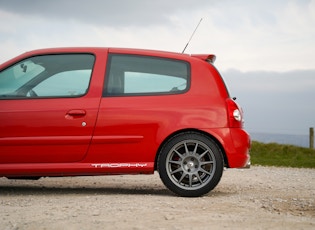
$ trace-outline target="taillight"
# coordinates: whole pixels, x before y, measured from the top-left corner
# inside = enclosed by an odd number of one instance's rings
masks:
[[[238,105],[233,99],[229,98],[225,101],[227,102],[228,116],[229,122],[229,126],[232,128],[242,128],[243,126],[243,114],[241,109]]]

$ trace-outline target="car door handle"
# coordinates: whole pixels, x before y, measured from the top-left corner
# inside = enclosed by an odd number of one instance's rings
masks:
[[[84,117],[86,115],[86,111],[84,110],[79,109],[75,109],[73,110],[69,110],[66,114],[66,118],[69,119]]]

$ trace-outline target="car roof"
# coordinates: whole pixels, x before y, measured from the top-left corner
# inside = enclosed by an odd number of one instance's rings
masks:
[[[0,67],[2,67],[10,63],[14,63],[18,59],[26,58],[26,57],[45,54],[50,53],[50,54],[67,53],[94,53],[103,52],[123,54],[146,55],[150,55],[160,57],[164,57],[178,59],[190,59],[191,57],[200,59],[209,62],[209,60],[215,60],[215,56],[212,54],[191,54],[173,52],[157,50],[144,49],[130,48],[126,48],[104,47],[57,47],[53,48],[47,48],[31,50],[24,53],[6,62],[1,64]],[[213,61],[210,62],[213,63]]]

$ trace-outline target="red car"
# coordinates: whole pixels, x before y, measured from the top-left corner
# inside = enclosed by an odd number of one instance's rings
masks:
[[[242,111],[235,101],[231,98],[219,73],[213,65],[215,55],[192,55],[146,50],[109,48],[55,48],[30,51],[0,65],[0,176],[15,179],[37,179],[41,177],[70,176],[89,176],[115,174],[152,174],[156,169],[167,188],[179,195],[191,197],[204,195],[216,186],[220,180],[224,167],[233,168],[249,167],[250,136],[243,128]]]

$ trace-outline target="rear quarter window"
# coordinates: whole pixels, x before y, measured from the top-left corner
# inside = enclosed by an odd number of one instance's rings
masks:
[[[189,89],[190,83],[190,66],[187,62],[178,60],[146,56],[111,54],[108,61],[104,93],[104,96],[108,95],[111,96],[138,95],[174,94],[183,93]]]

